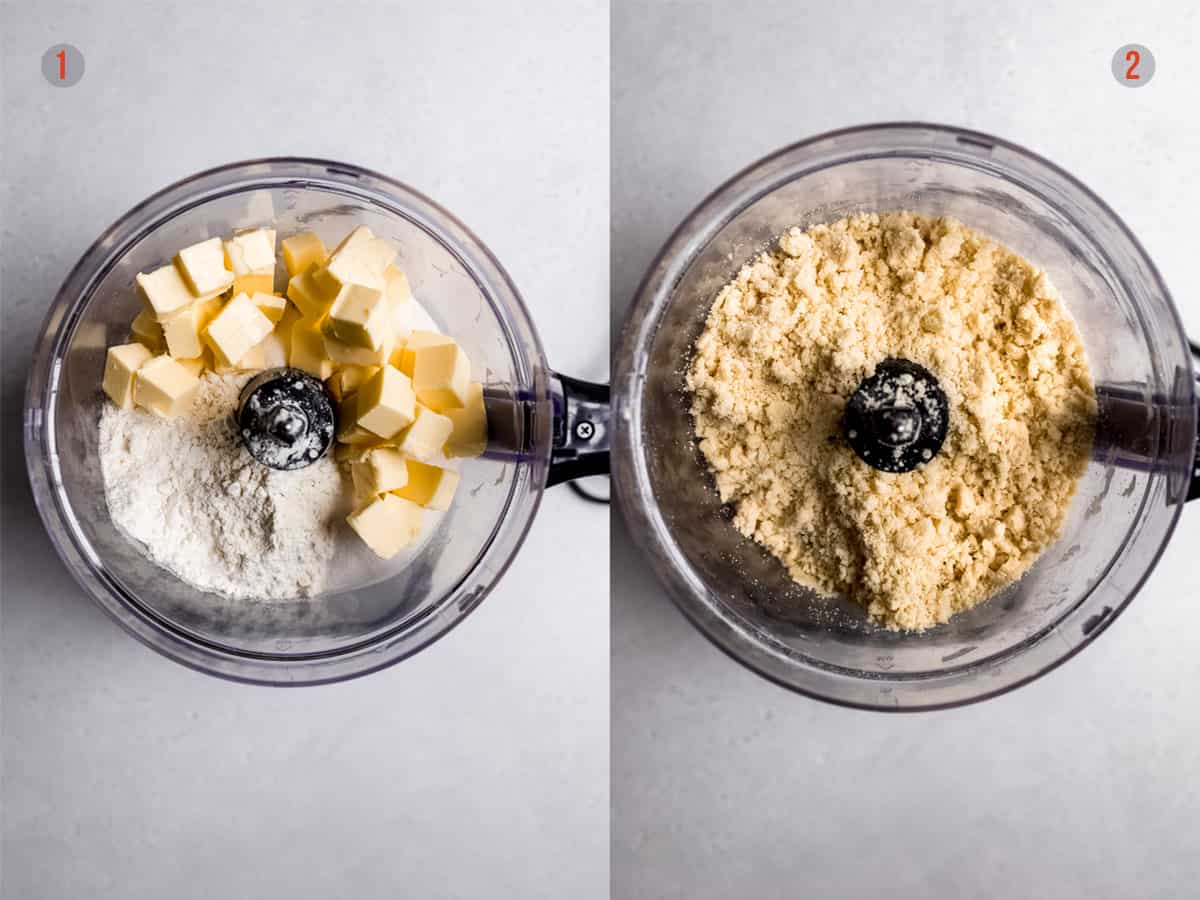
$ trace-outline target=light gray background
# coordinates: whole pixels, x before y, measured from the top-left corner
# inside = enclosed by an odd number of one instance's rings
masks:
[[[287,691],[231,685],[179,668],[126,637],[75,586],[42,533],[25,484],[18,423],[23,380],[43,313],[68,268],[103,228],[150,192],[206,166],[264,154],[312,154],[354,161],[407,181],[453,210],[487,242],[524,292],[554,366],[583,377],[606,377],[608,336],[608,13],[604,2],[526,3],[522,18],[491,2],[58,3],[8,0],[3,6],[3,445],[3,897],[7,900],[210,900],[214,898],[603,898],[608,883],[608,516],[560,488],[549,492],[523,550],[497,590],[465,624],[421,655],[386,672],[338,686]],[[54,89],[41,78],[40,54],[59,40],[77,45],[87,57],[87,75],[75,88]]]
[[[1148,586],[1127,613],[1082,655],[1038,682],[986,704],[944,713],[896,717],[837,709],[788,694],[744,671],[706,643],[667,602],[616,519],[613,528],[613,881],[615,898],[1025,898],[1195,898],[1200,877],[1200,667],[1195,636],[1200,628],[1200,509],[1190,509]],[[623,310],[649,260],[677,222],[722,180],[778,146],[836,127],[881,120],[926,119],[973,127],[1028,145],[1084,179],[1124,217],[1159,265],[1193,334],[1200,337],[1197,223],[1200,152],[1200,21],[1192,3],[1064,2],[1037,3],[818,2],[641,3],[615,0],[613,42],[613,290],[615,314]],[[1115,48],[1131,41],[1150,46],[1159,64],[1153,84],[1132,92],[1114,82],[1108,65]]]

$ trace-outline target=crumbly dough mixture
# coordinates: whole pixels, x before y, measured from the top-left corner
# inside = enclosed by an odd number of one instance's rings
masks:
[[[1045,274],[995,241],[951,219],[894,212],[858,215],[804,231],[794,227],[781,237],[777,247],[746,265],[715,299],[688,373],[696,433],[723,501],[735,505],[734,525],[781,559],[794,579],[825,594],[845,595],[864,604],[870,616],[893,629],[920,630],[944,622],[1020,576],[1058,535],[1090,451],[1096,415],[1095,394],[1076,327]],[[859,459],[841,438],[840,421],[845,404],[862,379],[885,357],[906,357],[935,373],[948,397],[951,417],[946,443],[933,461],[909,473],[877,472]]]

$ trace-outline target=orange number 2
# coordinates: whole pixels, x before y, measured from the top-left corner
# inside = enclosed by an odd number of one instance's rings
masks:
[[[1140,62],[1140,54],[1137,50],[1131,49],[1125,55],[1126,61],[1131,61],[1125,75],[1126,80],[1140,80],[1140,75],[1135,72]]]
[[[59,62],[59,80],[64,81],[66,80],[66,54],[65,50],[60,50],[55,55]]]

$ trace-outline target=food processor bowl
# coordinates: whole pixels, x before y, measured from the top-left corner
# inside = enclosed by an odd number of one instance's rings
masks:
[[[741,172],[704,201],[672,235],[643,279],[621,335],[615,363],[617,441],[614,469],[620,506],[633,535],[678,606],[716,645],[753,670],[786,687],[830,702],[871,709],[930,709],[981,700],[1029,681],[1081,650],[1113,621],[1144,583],[1172,531],[1192,481],[1196,436],[1196,392],[1190,348],[1166,288],[1141,246],[1113,211],[1073,177],[1025,149],[980,133],[923,124],[883,124],[833,132],[781,150]],[[1093,458],[1080,482],[1062,534],[1023,578],[946,624],[921,633],[895,632],[869,621],[859,603],[824,597],[793,582],[776,559],[732,528],[694,439],[685,379],[694,344],[719,289],[790,226],[810,227],[858,212],[898,209],[956,218],[998,240],[1049,273],[1079,327],[1100,399],[1101,419]]]
[[[226,678],[266,684],[308,684],[340,680],[383,668],[429,645],[472,611],[495,585],[523,541],[548,482],[607,470],[606,388],[559,377],[549,370],[534,326],[513,283],[482,242],[450,214],[405,185],[352,165],[309,159],[265,159],[219,167],[184,180],[145,200],[104,233],[68,275],[44,323],[28,384],[24,422],[27,463],[36,503],[56,549],[84,589],[137,638],[181,663]],[[248,602],[198,590],[147,559],[143,550],[115,527],[108,512],[98,452],[99,417],[105,400],[99,389],[107,346],[127,340],[130,321],[141,307],[134,290],[134,275],[166,263],[180,247],[245,226],[268,225],[281,234],[313,229],[331,246],[359,223],[392,242],[415,295],[443,331],[454,336],[473,363],[473,377],[485,385],[491,436],[484,458],[461,460],[458,501],[438,517],[400,572],[379,562],[363,547],[334,574],[328,590],[317,596],[272,602]],[[590,430],[569,427],[587,418]]]

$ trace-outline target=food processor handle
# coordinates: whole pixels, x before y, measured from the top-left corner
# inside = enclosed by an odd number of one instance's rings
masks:
[[[1194,452],[1192,475],[1187,496],[1187,500],[1191,501],[1200,498],[1200,416],[1197,420],[1197,439]],[[1188,341],[1195,363],[1194,374],[1200,388],[1200,343],[1193,341]]]
[[[587,382],[552,372],[550,380],[553,411],[551,467],[547,480],[548,487],[581,477],[609,474],[610,468],[610,385]]]

